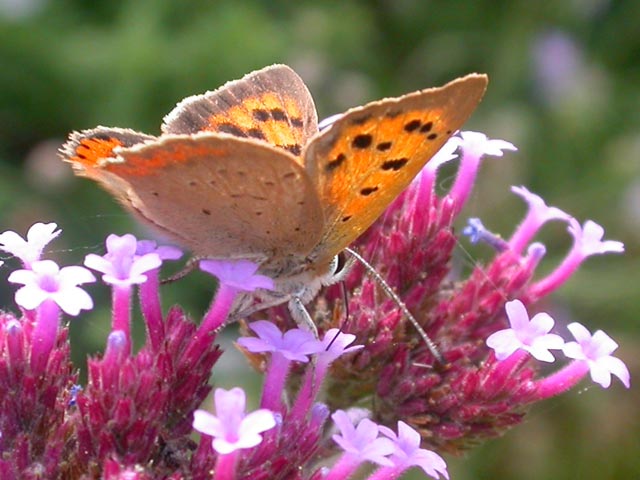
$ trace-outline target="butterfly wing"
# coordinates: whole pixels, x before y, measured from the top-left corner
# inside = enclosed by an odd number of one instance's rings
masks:
[[[304,170],[292,155],[257,141],[221,134],[202,133],[194,135],[166,135],[155,141],[128,148],[115,148],[115,155],[94,164],[78,161],[76,157],[67,156],[79,173],[100,183],[129,209],[197,254],[205,256],[231,258],[268,258],[307,254],[320,238],[322,225],[322,212],[315,188]],[[83,143],[84,139],[76,138],[76,142]]]
[[[350,110],[328,128],[311,141],[304,154],[306,169],[316,185],[323,207],[325,226],[323,236],[311,256],[318,263],[327,261],[346,247],[370,226],[405,188],[452,134],[461,127],[474,110],[481,99],[487,86],[487,76],[473,74],[457,79],[442,87],[415,92],[398,98],[386,99]]]
[[[74,132],[69,136],[69,140],[60,148],[60,155],[63,160],[70,162],[78,174],[85,174],[92,169],[99,168],[101,164],[109,159],[114,159],[116,155],[113,150],[118,147],[130,147],[142,143],[156,140],[155,137],[128,129],[104,127],[100,126],[95,128],[78,132]]]
[[[192,134],[203,131],[224,133],[243,138],[252,138],[283,149],[296,156],[300,156],[303,149],[309,139],[318,131],[316,110],[310,93],[300,77],[290,67],[283,65],[273,65],[249,74],[239,80],[231,81],[216,90],[184,99],[165,117],[162,131],[166,134]]]

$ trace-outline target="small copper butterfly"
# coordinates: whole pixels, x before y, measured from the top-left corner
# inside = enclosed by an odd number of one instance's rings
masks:
[[[306,304],[333,275],[336,255],[362,234],[409,183],[475,109],[487,87],[487,76],[472,74],[455,80],[442,87],[414,92],[397,98],[388,98],[349,110],[324,130],[319,132],[315,104],[305,84],[292,69],[284,65],[273,65],[249,74],[214,91],[184,99],[164,119],[161,136],[155,137],[128,129],[100,127],[73,133],[61,150],[62,159],[71,163],[77,174],[96,180],[132,212],[199,256],[212,258],[247,259],[260,263],[260,272],[273,278],[282,301],[293,299]]]

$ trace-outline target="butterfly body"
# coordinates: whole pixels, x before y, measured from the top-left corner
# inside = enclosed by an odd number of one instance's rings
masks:
[[[159,138],[126,129],[101,127],[74,133],[60,151],[63,159],[71,163],[77,174],[96,180],[132,212],[200,257],[251,260],[259,263],[261,273],[273,277],[277,291],[267,295],[285,300],[295,298],[306,304],[324,284],[332,282],[335,257],[370,226],[474,110],[486,89],[487,77],[473,73],[439,88],[418,91],[401,97],[386,99],[347,111],[327,128],[319,132],[314,102],[300,77],[285,65],[274,65],[250,74],[219,89],[182,100],[165,118]]]

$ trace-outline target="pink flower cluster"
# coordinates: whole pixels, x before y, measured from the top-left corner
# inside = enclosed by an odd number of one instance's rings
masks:
[[[357,264],[347,276],[344,289],[327,289],[308,307],[322,337],[292,325],[288,311],[279,307],[268,310],[269,321],[262,319],[244,325],[247,335],[236,341],[241,350],[265,374],[259,408],[247,414],[247,396],[241,388],[213,391],[214,413],[200,408],[210,392],[209,377],[221,352],[215,342],[240,294],[273,289],[273,280],[259,273],[259,266],[247,261],[201,260],[200,268],[218,279],[215,297],[198,326],[176,306],[164,314],[160,301],[160,269],[163,261],[180,259],[182,252],[128,235],[107,237],[105,255],[88,254],[83,265],[62,267],[42,257],[46,246],[60,234],[55,223],[33,225],[24,239],[12,231],[0,233],[0,248],[23,263],[7,280],[19,286],[14,296],[21,314],[0,313],[0,479],[257,479],[328,480],[352,478],[364,463],[370,464],[368,480],[394,480],[415,466],[432,478],[449,478],[442,452],[457,452],[519,423],[527,406],[570,389],[587,376],[606,389],[615,375],[628,389],[629,373],[623,362],[612,355],[618,345],[600,329],[593,334],[578,322],[566,326],[575,339],[567,342],[555,331],[552,316],[540,312],[529,318],[527,306],[560,287],[590,255],[624,251],[620,242],[603,240],[604,230],[592,221],[581,223],[522,187],[512,189],[529,204],[529,213],[507,241],[485,229],[480,219],[471,219],[464,233],[474,242],[484,242],[495,248],[496,256],[487,267],[478,265],[467,279],[450,282],[451,254],[457,240],[451,225],[468,199],[483,155],[501,156],[514,145],[473,132],[462,132],[448,143],[382,217],[357,243],[357,247],[394,289],[438,348],[438,359],[400,309]],[[71,360],[65,315],[76,317],[94,307],[85,287],[96,280],[92,269],[112,288],[111,329],[103,355],[88,359],[88,380],[81,387]],[[546,248],[533,240],[540,228],[550,220],[565,222],[574,241],[571,251],[554,271],[540,280],[531,280]],[[438,166],[455,158],[461,152],[459,175],[449,193],[439,197],[434,190]],[[134,353],[131,336],[133,301],[136,288],[146,329],[145,344]],[[554,362],[554,349],[569,359],[565,366],[543,378],[535,362]]]

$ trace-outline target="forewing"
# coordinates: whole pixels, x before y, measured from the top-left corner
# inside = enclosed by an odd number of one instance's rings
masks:
[[[203,131],[226,133],[241,138],[251,138],[268,143],[299,157],[308,140],[317,132],[317,115],[312,97],[302,80],[290,67],[283,65],[273,65],[251,73],[239,80],[231,81],[216,90],[184,99],[165,117],[162,131],[166,134],[192,134]]]
[[[317,187],[322,204],[325,220],[325,233],[311,256],[318,262],[326,261],[346,247],[370,226],[405,188],[454,132],[459,129],[475,109],[486,89],[487,76],[472,74],[453,81],[442,87],[415,92],[398,98],[389,98],[350,110],[311,142],[304,154],[306,168]]]

